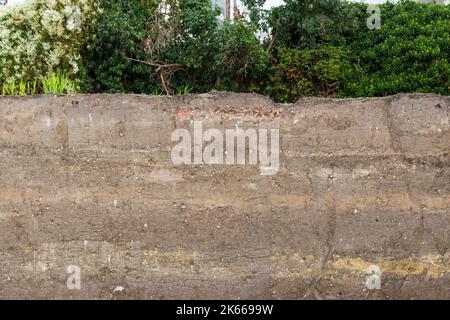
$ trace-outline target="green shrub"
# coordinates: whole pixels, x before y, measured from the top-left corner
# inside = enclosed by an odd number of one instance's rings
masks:
[[[348,80],[342,93],[346,96],[381,96],[393,94],[400,92],[432,92],[444,95],[448,95],[450,67],[450,6],[437,5],[433,3],[423,4],[407,1],[396,4],[388,3],[380,6],[381,12],[381,29],[366,31],[364,37],[353,43],[350,47],[352,54],[352,62],[355,66],[355,71]]]
[[[288,102],[293,102],[304,96],[334,96],[338,95],[342,86],[344,81],[351,71],[351,67],[347,58],[348,53],[344,48],[330,46],[316,49],[279,49],[277,56],[277,60],[272,67],[271,76],[266,89],[268,94],[277,101]]]
[[[324,46],[341,46],[353,41],[354,38],[360,36],[361,32],[367,29],[364,18],[365,10],[365,5],[349,3],[345,1],[337,0],[285,0],[285,4],[275,8],[269,13],[269,24],[272,29],[272,38],[276,47],[282,47],[308,49]]]
[[[367,5],[339,0],[286,0],[284,5],[268,11],[263,8],[264,0],[242,0],[250,7],[249,18],[221,23],[217,20],[219,11],[211,5],[211,0],[101,0],[97,2],[86,0],[32,0],[24,6],[0,11],[0,85],[2,94],[22,95],[40,93],[71,93],[80,89],[85,92],[126,92],[158,94],[166,93],[181,94],[219,90],[264,93],[279,101],[293,101],[303,96],[333,96],[344,97],[389,95],[401,92],[432,92],[448,95],[450,64],[450,5],[420,4],[409,1],[381,5],[381,29],[371,30],[365,25],[368,18]],[[261,32],[267,32],[267,36],[260,42]]]
[[[171,79],[172,85],[175,88],[184,86],[187,81],[193,87],[193,92],[200,92],[209,91],[214,86],[215,76],[213,69],[219,44],[218,33],[219,26],[217,19],[220,11],[212,6],[211,0],[171,0],[173,3],[169,12],[169,21],[170,25],[165,28],[171,31],[171,38],[166,47],[153,57],[153,59],[158,59],[167,63],[177,63],[183,65],[183,69],[176,73]]]
[[[175,92],[182,89],[188,81],[193,91],[202,91],[211,89],[211,68],[215,54],[215,49],[217,42],[217,25],[216,16],[219,12],[212,8],[210,0],[168,0],[164,2],[171,7],[165,14],[160,10],[165,4],[159,1],[129,0],[119,0],[115,1],[101,0],[100,4],[104,12],[93,26],[88,46],[84,55],[90,79],[85,89],[92,92],[124,92],[147,93],[157,92],[162,89],[160,76],[154,72],[158,69],[129,59],[145,61],[154,61],[160,63],[183,65],[183,69],[170,76],[170,87]]]
[[[13,7],[2,12],[0,18],[0,83],[4,83],[3,87],[10,86],[16,83],[25,83],[32,82],[57,70],[62,70],[75,87],[83,80],[83,67],[80,52],[85,43],[88,23],[93,20],[99,11],[93,1],[83,0],[32,0],[23,6]]]
[[[92,92],[114,92],[159,93],[163,88],[158,68],[130,60],[151,61],[163,64],[176,64],[182,66],[179,70],[167,76],[166,80],[168,88],[172,93],[185,92],[187,83],[190,92],[204,92],[212,89],[248,91],[255,87],[264,70],[268,68],[269,56],[256,38],[255,29],[252,25],[243,21],[219,24],[217,18],[219,11],[211,5],[211,0],[166,0],[171,9],[164,13],[162,3],[154,1],[137,1],[121,0],[115,1],[101,0],[103,12],[91,29],[90,42],[84,54],[89,77],[85,90]]]
[[[225,22],[223,26],[219,29],[218,38],[218,48],[213,71],[216,77],[214,88],[219,90],[238,91],[242,92],[255,91],[259,92],[270,68],[270,54],[259,41],[255,35],[256,31],[255,26],[243,20],[239,20],[233,23]]]
[[[143,49],[145,40],[147,36],[147,23],[151,18],[155,9],[156,1],[133,0],[101,0],[97,2],[102,9],[102,13],[91,26],[89,35],[87,39],[88,43],[83,51],[83,56],[88,78],[83,87],[84,91],[93,92],[124,92],[151,93],[159,81],[152,76],[149,67],[141,64],[134,63],[126,58],[130,57],[145,60],[147,57]]]

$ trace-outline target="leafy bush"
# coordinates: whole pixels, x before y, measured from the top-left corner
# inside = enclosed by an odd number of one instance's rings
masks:
[[[119,0],[115,1],[103,0],[99,2],[104,13],[98,18],[90,36],[90,43],[84,55],[90,79],[86,90],[96,92],[137,92],[151,93],[162,89],[159,76],[155,72],[155,68],[129,59],[167,63],[175,63],[183,65],[184,70],[171,77],[171,82],[176,88],[185,86],[187,82],[197,90],[208,90],[210,86],[209,72],[213,61],[217,27],[216,16],[218,12],[213,9],[209,0],[168,0],[164,2],[158,1],[132,0]]]
[[[348,96],[380,96],[394,94],[400,92],[432,92],[444,95],[448,94],[450,67],[449,59],[450,55],[450,6],[437,5],[433,3],[423,4],[407,1],[396,4],[388,3],[380,6],[381,10],[381,29],[366,31],[364,37],[350,45],[352,53],[352,62],[356,67],[352,77],[348,79],[343,95]]]
[[[345,45],[352,41],[354,37],[358,37],[362,30],[367,28],[365,25],[365,19],[361,19],[365,5],[358,4],[354,4],[339,0],[285,0],[285,4],[272,10],[269,16],[269,24],[272,29],[272,37],[276,47],[300,48],[305,49],[314,48],[326,45],[338,46]]]
[[[216,74],[215,89],[222,90],[246,92],[247,91],[260,91],[261,86],[270,68],[270,54],[258,40],[255,35],[256,31],[255,26],[243,20],[239,20],[233,23],[225,22],[219,31],[218,38],[218,51],[215,58],[214,73]]]
[[[161,61],[168,63],[177,63],[183,65],[183,69],[174,76],[172,82],[174,87],[181,87],[188,83],[192,86],[194,92],[209,91],[214,84],[214,74],[212,70],[216,56],[218,45],[218,23],[217,18],[219,14],[219,10],[213,7],[210,0],[171,0],[172,4],[169,11],[169,21],[176,26],[172,38],[166,48],[153,58],[154,59],[159,56]]]
[[[147,66],[131,62],[127,57],[134,57],[140,59],[147,59],[143,47],[144,41],[147,35],[147,23],[153,15],[156,5],[156,1],[133,0],[101,0],[97,2],[102,9],[102,13],[91,26],[87,44],[83,51],[83,56],[87,71],[88,78],[83,88],[87,92],[136,92],[151,93],[157,83],[157,79],[153,78]]]
[[[17,83],[29,83],[46,76],[57,70],[62,70],[74,85],[78,85],[83,79],[84,73],[80,50],[85,44],[88,22],[92,21],[99,11],[93,1],[83,0],[32,0],[24,6],[13,7],[1,13],[0,20],[0,83],[4,83],[3,87]]]
[[[330,46],[314,49],[291,49],[285,48],[278,51],[277,60],[272,67],[272,74],[266,90],[269,95],[276,100],[286,102],[290,102],[298,100],[301,96],[335,96],[339,93],[344,81],[351,71],[351,67],[347,58],[348,53],[344,48]]]
[[[381,29],[370,30],[366,25],[368,14],[366,4],[353,4],[337,0],[302,1],[298,0],[285,0],[286,4],[273,10],[270,15],[270,23],[274,29],[270,39],[278,56],[273,67],[274,73],[268,85],[268,91],[274,98],[286,101],[293,101],[303,95],[327,95],[344,97],[367,96],[381,96],[404,92],[431,92],[448,95],[450,64],[448,60],[450,56],[450,7],[431,3],[424,4],[411,1],[381,4]],[[343,51],[328,51],[330,47],[341,47]]]
[[[420,4],[409,1],[381,5],[381,29],[372,30],[367,27],[367,4],[355,3],[339,0],[285,0],[285,4],[271,10],[263,9],[264,0],[242,0],[249,8],[248,16],[230,23],[217,21],[219,10],[211,5],[212,0],[100,0],[96,2],[88,0],[30,0],[29,4],[0,13],[0,86],[3,94],[21,95],[48,92],[71,92],[80,88],[85,92],[127,92],[156,94],[171,93],[205,92],[213,89],[268,94],[276,100],[289,102],[308,95],[348,97],[389,95],[399,92],[432,92],[448,95],[450,63],[450,7],[431,3]]]
[[[223,90],[250,90],[268,64],[269,56],[256,38],[254,26],[244,21],[219,25],[217,18],[219,11],[211,5],[211,0],[167,0],[163,3],[159,1],[136,1],[120,0],[113,2],[101,0],[103,12],[92,29],[91,39],[84,55],[90,80],[85,89],[92,92],[121,92],[154,93],[165,89],[161,83],[161,75],[157,66],[151,66],[138,62],[149,61],[157,65],[179,65],[178,71],[165,75],[165,84],[172,93],[183,92],[188,85],[190,92],[202,92],[217,88]]]

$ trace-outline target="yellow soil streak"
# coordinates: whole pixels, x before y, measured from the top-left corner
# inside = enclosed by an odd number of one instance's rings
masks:
[[[294,254],[288,257],[276,255],[271,258],[272,265],[271,268],[277,278],[308,278],[316,276],[320,274],[335,278],[343,277],[345,273],[360,273],[364,275],[369,275],[369,267],[373,265],[379,267],[381,272],[395,275],[400,277],[425,275],[433,278],[437,278],[446,273],[450,273],[450,256],[431,255],[423,256],[416,259],[409,258],[405,259],[397,259],[377,261],[367,261],[361,258],[347,257],[336,257],[327,263],[322,271],[320,267],[321,263],[320,259],[310,256],[303,257],[301,261],[298,255]]]
[[[358,258],[340,258],[331,262],[332,269],[352,271],[367,272],[370,265],[378,265],[383,273],[390,273],[398,276],[421,275],[426,275],[436,279],[444,273],[450,273],[450,258],[436,255],[427,255],[416,260],[411,258],[395,260],[388,260],[371,262]]]

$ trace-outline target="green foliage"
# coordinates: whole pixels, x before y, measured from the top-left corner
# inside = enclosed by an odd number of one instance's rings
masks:
[[[270,27],[269,24],[269,19],[271,11],[263,7],[266,2],[266,0],[241,0],[242,4],[246,7],[246,15],[248,19],[253,25],[259,33],[267,33]]]
[[[365,25],[369,16],[366,4],[353,4],[335,0],[307,1],[287,0],[285,5],[273,10],[270,17],[273,30],[271,37],[274,49],[275,63],[272,68],[273,72],[266,90],[273,98],[283,101],[295,101],[299,96],[308,95],[351,97],[358,96],[380,96],[394,94],[400,92],[431,92],[448,95],[450,65],[448,59],[450,55],[450,6],[444,6],[431,3],[421,4],[410,1],[403,1],[397,4],[389,3],[380,6],[381,12],[381,30],[371,30]],[[330,46],[341,48],[330,51]]]
[[[285,4],[271,10],[263,9],[264,0],[243,0],[249,10],[245,17],[232,22],[218,22],[219,10],[211,5],[212,0],[100,0],[96,2],[85,0],[31,0],[26,6],[0,12],[0,81],[2,94],[22,95],[40,93],[68,93],[80,90],[87,92],[129,92],[161,95],[166,92],[177,94],[222,90],[268,94],[277,101],[291,102],[303,96],[333,96],[342,97],[390,95],[399,92],[432,92],[447,95],[449,87],[450,25],[450,5],[422,4],[406,1],[381,5],[381,29],[371,31],[366,24],[369,15],[366,4],[335,0],[285,0]]]
[[[1,89],[1,94],[4,96],[23,96],[39,94],[70,94],[76,92],[76,88],[71,80],[68,79],[64,72],[57,71],[59,72],[54,72],[44,77],[42,77],[38,80],[28,81],[22,80],[15,82],[6,82],[0,85]]]
[[[119,0],[115,1],[105,0],[100,0],[99,4],[103,11],[96,21],[92,23],[88,39],[88,43],[83,52],[83,56],[87,71],[88,81],[84,84],[83,89],[90,92],[134,92],[151,93],[157,82],[151,75],[151,71],[147,66],[130,62],[126,57],[132,57],[140,59],[147,59],[142,45],[147,35],[146,26],[155,9],[156,1],[130,0]]]
[[[168,77],[168,84],[175,93],[189,83],[189,91],[202,92],[217,88],[224,90],[236,90],[247,91],[254,87],[262,73],[267,68],[269,57],[263,46],[256,38],[254,26],[244,21],[219,25],[217,18],[219,10],[211,6],[211,0],[168,0],[164,2],[149,2],[121,0],[113,2],[102,0],[101,4],[103,12],[92,29],[91,42],[84,55],[90,80],[85,89],[92,92],[122,92],[155,93],[162,89],[157,68],[133,61],[127,58],[169,64],[180,64],[183,68]]]
[[[171,83],[173,87],[183,86],[187,80],[198,91],[209,90],[211,81],[210,70],[215,54],[217,26],[216,16],[219,12],[213,9],[209,0],[168,0],[164,2],[158,1],[119,0],[115,1],[101,0],[101,6],[104,12],[93,27],[90,43],[84,55],[91,80],[84,89],[94,92],[128,92],[151,93],[157,88],[161,89],[160,77],[155,73],[156,69],[140,63],[130,61],[129,58],[146,61],[156,61],[169,64],[175,63],[184,65],[184,72],[180,71],[171,77]]]
[[[19,80],[21,81],[17,82],[4,83],[1,87],[1,95],[4,96],[21,96],[32,95],[36,94],[37,90],[37,80],[32,82],[27,82],[23,80]]]
[[[348,3],[340,0],[285,0],[285,5],[273,9],[269,16],[269,24],[273,30],[271,35],[276,46],[302,48],[302,49],[319,47],[325,45],[329,45],[338,46],[347,44],[365,28],[365,19],[360,19],[362,15],[362,9],[364,5]]]
[[[176,89],[176,95],[184,95],[188,94],[192,91],[192,87],[188,84],[186,83],[185,85]]]
[[[73,81],[80,83],[83,77],[83,67],[79,50],[84,46],[89,22],[93,21],[99,10],[93,2],[86,0],[31,0],[27,4],[3,10],[0,15],[0,83],[6,83],[10,85],[30,82],[56,70],[63,70]]]
[[[295,101],[304,96],[336,96],[340,91],[342,84],[351,71],[351,67],[347,58],[348,53],[344,48],[330,46],[313,49],[279,49],[277,61],[272,67],[271,77],[266,89],[268,94],[276,100],[284,102]]]
[[[74,93],[75,89],[64,73],[60,72],[54,72],[46,77],[41,78],[42,88],[42,92],[45,94],[66,94]]]
[[[348,80],[343,95],[348,96],[380,96],[394,94],[400,92],[431,92],[448,95],[450,67],[449,59],[450,55],[450,5],[444,6],[431,3],[427,4],[421,4],[410,1],[404,1],[398,4],[387,3],[381,6],[381,29],[367,31],[363,38],[353,43],[350,47],[352,51],[352,61],[355,66],[355,71]]]
[[[165,93],[163,89],[156,88],[149,94],[156,96],[161,96],[165,95]]]
[[[233,23],[225,22],[219,31],[218,38],[218,50],[215,59],[214,72],[216,76],[215,88],[220,90],[239,91],[258,91],[269,69],[270,61],[270,55],[264,47],[255,36],[256,30],[254,25],[243,20],[239,20]]]
[[[177,21],[177,32],[174,40],[165,53],[161,55],[163,61],[171,63],[181,63],[184,67],[184,72],[179,72],[173,80],[174,86],[178,86],[188,81],[193,87],[196,92],[210,90],[213,84],[214,79],[214,75],[211,71],[219,44],[218,39],[218,27],[217,17],[220,11],[212,7],[210,0],[179,0],[177,10],[171,10],[170,14],[173,20]]]

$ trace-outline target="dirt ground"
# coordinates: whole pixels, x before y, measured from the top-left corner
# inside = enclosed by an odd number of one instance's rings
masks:
[[[91,95],[0,98],[0,298],[55,299],[248,299],[450,299],[450,98],[429,94],[402,94],[389,97],[341,100],[308,98],[291,105],[276,104],[266,97],[249,94],[211,93],[172,97],[155,97],[136,95]],[[260,175],[259,165],[174,165],[171,160],[171,133],[178,128],[192,129],[193,120],[202,121],[204,128],[278,128],[280,133],[280,169],[274,176]],[[79,289],[68,286],[68,266],[77,266],[80,272]]]

